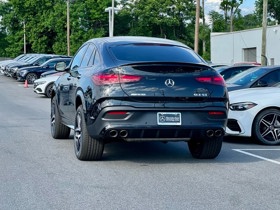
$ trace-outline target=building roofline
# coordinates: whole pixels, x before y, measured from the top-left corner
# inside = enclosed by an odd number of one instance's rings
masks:
[[[258,27],[258,28],[249,29],[237,31],[229,32],[211,32],[211,36],[218,36],[232,34],[245,33],[243,32],[255,31],[262,30],[262,27]],[[267,26],[267,29],[271,29],[280,28],[280,25],[275,25],[271,26]]]

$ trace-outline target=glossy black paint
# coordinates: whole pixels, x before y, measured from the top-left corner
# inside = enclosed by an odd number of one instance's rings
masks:
[[[189,48],[181,43],[169,40],[144,37],[115,37],[111,38],[101,38],[89,40],[77,52],[70,65],[55,83],[53,89],[52,97],[55,101],[62,123],[73,129],[75,122],[76,111],[79,106],[83,106],[88,132],[91,137],[108,141],[116,140],[135,141],[151,140],[174,141],[184,141],[198,137],[206,137],[206,131],[210,129],[220,129],[223,135],[227,119],[228,103],[227,89],[221,76],[202,59]],[[182,125],[159,125],[157,121],[158,112],[181,113]],[[116,131],[118,135],[112,135],[112,131]],[[121,131],[126,131],[125,135],[121,135]],[[142,53],[150,54],[152,49],[152,54],[148,56]],[[145,52],[145,46],[150,49]],[[127,47],[127,50],[122,50]]]

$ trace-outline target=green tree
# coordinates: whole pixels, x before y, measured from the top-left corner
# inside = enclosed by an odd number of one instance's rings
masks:
[[[2,16],[1,24],[7,32],[7,38],[8,46],[6,49],[7,53],[11,55],[17,55],[23,52],[23,26],[25,22],[26,30],[27,52],[48,53],[66,54],[67,50],[66,23],[66,0],[9,0],[8,2],[4,3],[7,11]],[[91,38],[104,36],[107,34],[108,22],[108,14],[104,11],[106,7],[110,6],[111,0],[96,0],[74,1],[72,0],[70,6],[71,38],[70,36],[71,52],[74,53],[82,43]]]
[[[6,57],[8,56],[6,50],[6,49],[8,45],[8,43],[6,39],[7,38],[7,34],[5,28],[0,21],[0,47],[1,45],[0,52],[0,57]],[[3,2],[0,2],[0,13],[2,16],[8,13],[9,12],[9,8],[7,4]]]
[[[268,20],[268,24],[270,25],[275,24],[275,20],[277,20],[279,24],[280,20],[280,1],[278,0],[269,0],[268,3],[268,13],[270,17]],[[256,8],[257,16],[262,17],[263,9],[263,0],[256,0],[256,4],[255,2]]]
[[[236,31],[250,29],[254,28],[261,27],[262,23],[262,22],[261,18],[260,20],[256,13],[248,14],[244,16],[243,16],[239,13],[237,17],[235,19],[235,29]]]
[[[211,24],[211,28],[212,32],[224,32],[226,31],[227,25],[225,24],[225,20],[223,16],[223,15],[213,10],[209,12],[209,15]]]
[[[150,36],[167,38],[172,39],[179,40],[193,47],[194,22],[195,14],[195,5],[193,0],[133,0],[135,1],[122,0],[120,3],[123,7],[117,16],[119,16],[118,20],[126,18],[124,29],[126,30],[121,31],[122,34],[126,32],[128,33],[126,34],[133,35]]]
[[[233,26],[233,24],[235,15],[239,13],[240,12],[239,7],[243,2],[243,0],[222,0],[221,4],[220,5],[220,10],[221,8],[224,12],[225,23],[228,24],[229,21],[230,25],[230,29],[228,30],[233,31],[234,24]]]
[[[70,9],[71,17],[70,15],[71,23],[71,52],[75,52],[81,45],[84,42],[89,39],[99,37],[108,36],[108,13],[105,12],[105,8],[111,6],[111,0],[88,0],[80,1],[76,0],[70,5]]]

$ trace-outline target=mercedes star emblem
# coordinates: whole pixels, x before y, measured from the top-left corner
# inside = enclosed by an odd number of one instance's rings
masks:
[[[168,87],[173,87],[175,83],[172,79],[168,79],[165,81],[165,85]]]

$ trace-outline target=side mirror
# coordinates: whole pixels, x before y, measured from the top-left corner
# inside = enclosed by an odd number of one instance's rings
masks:
[[[55,70],[58,71],[60,71],[61,72],[66,70],[66,66],[67,67],[65,62],[58,62],[55,66]]]

